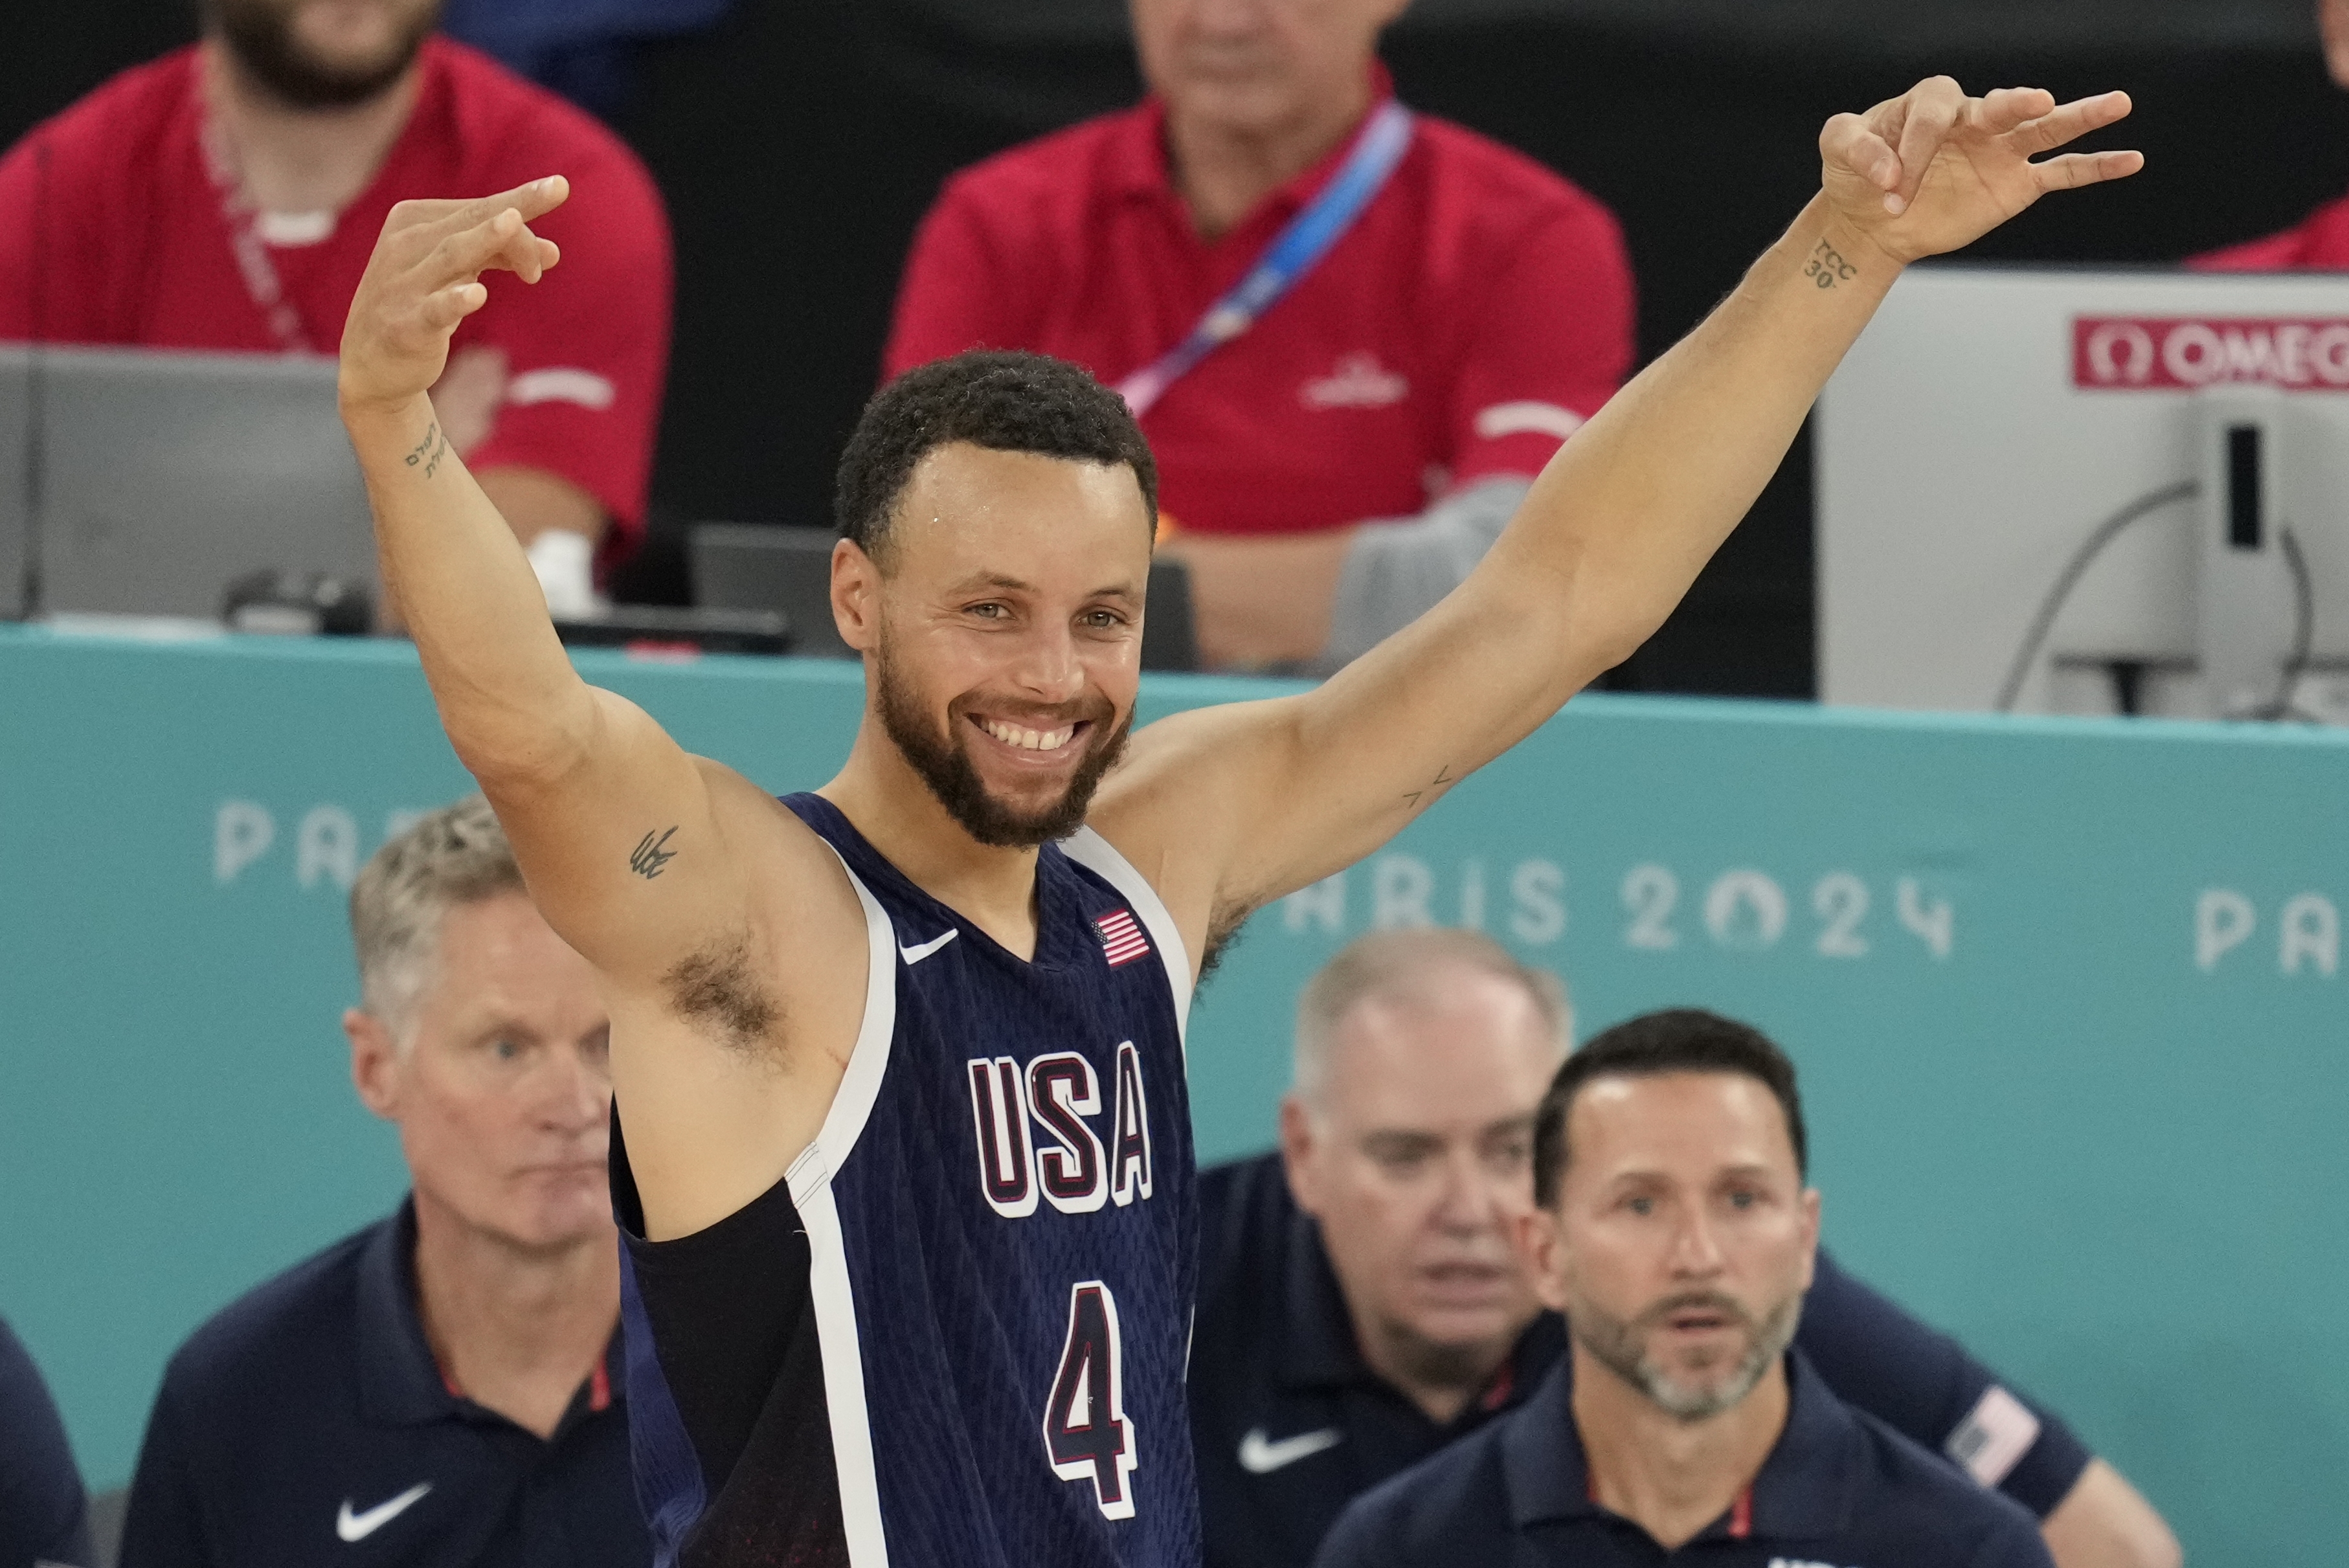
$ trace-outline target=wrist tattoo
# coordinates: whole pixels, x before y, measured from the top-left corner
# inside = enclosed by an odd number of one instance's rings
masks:
[[[1821,290],[1833,288],[1840,281],[1847,281],[1856,275],[1857,268],[1827,242],[1823,240],[1815,248],[1804,270],[1806,276],[1810,277]]]
[[[422,461],[424,477],[433,478],[448,449],[447,435],[435,421],[428,425],[428,429],[417,447],[404,456],[404,464],[414,467]]]
[[[678,852],[664,849],[678,829],[675,825],[662,833],[647,832],[629,857],[629,870],[647,880],[657,877]]]

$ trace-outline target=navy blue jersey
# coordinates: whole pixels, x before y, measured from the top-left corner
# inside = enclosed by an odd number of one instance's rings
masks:
[[[1661,1568],[1671,1563],[1724,1568],[2054,1568],[2033,1515],[2012,1501],[1978,1486],[1899,1434],[1837,1399],[1795,1349],[1785,1359],[1790,1404],[1782,1433],[1745,1492],[1714,1522],[1673,1551],[1596,1501],[1573,1407],[1568,1362],[1556,1367],[1526,1404],[1353,1501],[1313,1559],[1317,1568],[1454,1568],[1454,1564],[1507,1564],[1511,1568]]]
[[[1038,854],[1036,954],[1024,962],[908,881],[822,798],[799,794],[784,802],[840,854],[866,917],[870,953],[864,1024],[823,1130],[785,1178],[805,1264],[781,1259],[776,1192],[697,1237],[631,1247],[629,1370],[639,1492],[664,1562],[764,1561],[755,1522],[726,1520],[721,1542],[700,1515],[740,1494],[806,1498],[803,1478],[743,1478],[743,1466],[828,1464],[848,1562],[857,1568],[1082,1568],[1111,1563],[1193,1568],[1201,1542],[1183,1382],[1195,1281],[1195,1207],[1182,1032],[1191,981],[1182,940],[1149,885],[1090,830]],[[693,1261],[735,1245],[728,1233],[763,1236],[781,1270],[803,1266],[828,1434],[797,1432],[763,1387],[729,1418],[691,1367],[717,1354],[714,1308],[689,1309],[681,1280]],[[792,1378],[792,1327],[779,1321],[737,1344],[745,1383],[764,1376],[777,1393]],[[820,1522],[771,1533],[802,1556],[828,1559]]]

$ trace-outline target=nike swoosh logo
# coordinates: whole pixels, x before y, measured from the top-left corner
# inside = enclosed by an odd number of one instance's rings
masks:
[[[916,964],[931,955],[954,940],[959,934],[958,928],[950,928],[946,934],[928,942],[911,946],[901,946],[900,950],[905,963],[909,965]]]
[[[342,1503],[336,1521],[336,1534],[343,1542],[356,1542],[369,1535],[425,1496],[432,1489],[429,1481],[419,1484],[406,1491],[362,1512],[355,1514],[348,1498]]]
[[[1269,1473],[1340,1444],[1344,1435],[1339,1429],[1331,1428],[1299,1434],[1274,1441],[1269,1439],[1262,1428],[1257,1428],[1247,1433],[1238,1449],[1238,1459],[1242,1467],[1250,1473],[1259,1475]]]

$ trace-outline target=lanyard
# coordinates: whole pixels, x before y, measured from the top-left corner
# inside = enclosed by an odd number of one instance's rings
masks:
[[[282,352],[297,355],[315,351],[299,309],[285,294],[281,276],[258,230],[260,212],[245,191],[225,130],[208,114],[199,136],[208,171],[219,200],[238,271],[253,302],[276,338]]]
[[[1217,347],[1245,334],[1303,275],[1325,255],[1384,185],[1410,145],[1413,118],[1397,100],[1388,99],[1372,114],[1340,168],[1313,201],[1275,238],[1241,282],[1216,302],[1179,344],[1120,383],[1118,388],[1137,420],[1174,384]]]

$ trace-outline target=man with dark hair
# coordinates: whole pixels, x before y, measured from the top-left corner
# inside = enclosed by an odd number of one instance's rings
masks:
[[[1208,1568],[1302,1568],[1350,1501],[1526,1402],[1568,1352],[1563,1321],[1537,1299],[1509,1239],[1531,1196],[1535,1115],[1571,1043],[1570,1015],[1557,977],[1526,966],[1483,934],[1442,928],[1375,932],[1347,944],[1304,988],[1298,1005],[1293,1088],[1281,1102],[1279,1151],[1201,1171],[1199,1299],[1188,1381]],[[2037,1514],[2057,1568],[2177,1568],[2180,1553],[2164,1521],[2116,1469],[2094,1454],[2056,1414],[2013,1389],[1965,1349],[1837,1265],[1822,1247],[1795,1342],[1833,1392]]]
[[[658,1551],[683,1563],[1193,1563],[1200,1539],[1182,1386],[1194,1284],[1195,1187],[1182,1059],[1182,1025],[1198,966],[1250,912],[1370,852],[1648,636],[1753,500],[1828,374],[1908,262],[1963,244],[2050,191],[2133,173],[2137,154],[2040,156],[2127,111],[2119,94],[2066,105],[2029,88],[1973,99],[1944,77],[1824,131],[1822,191],[1727,304],[1565,446],[1483,565],[1432,614],[1310,694],[1182,713],[1128,739],[1154,513],[1139,459],[1059,456],[1124,418],[1117,396],[1073,368],[978,357],[875,397],[851,460],[854,508],[833,555],[832,611],[843,641],[870,657],[864,714],[844,767],[823,789],[778,801],[735,771],[688,755],[643,709],[583,682],[543,617],[513,535],[453,454],[430,397],[452,329],[488,299],[487,268],[535,284],[559,255],[528,223],[564,200],[559,177],[481,201],[406,203],[387,227],[345,329],[341,406],[374,502],[378,541],[450,738],[507,826],[538,907],[596,970],[614,1023],[615,1185],[634,1270],[626,1305],[636,1470]]]
[[[330,353],[375,238],[395,201],[429,191],[502,188],[551,165],[571,170],[580,192],[554,237],[595,236],[561,289],[508,296],[464,325],[436,394],[443,422],[531,555],[556,612],[577,614],[591,605],[590,555],[616,560],[640,533],[668,338],[670,260],[665,211],[647,170],[613,133],[575,108],[434,30],[442,0],[201,0],[202,41],[119,76],[23,139],[0,162],[0,339],[266,354]]]
[[[1535,1119],[1535,1210],[1520,1217],[1517,1240],[1537,1293],[1568,1324],[1571,1355],[1520,1409],[1361,1499],[1339,1521],[1316,1561],[1326,1568],[1444,1568],[1462,1563],[1597,1565],[1657,1563],[1693,1544],[1722,1563],[1816,1562],[1926,1568],[2045,1568],[2053,1562],[2030,1514],[1837,1398],[1793,1344],[1805,1295],[1813,1283],[1821,1203],[1806,1181],[1806,1141],[1792,1063],[1759,1031],[1705,1012],[1679,1010],[1641,1016],[1597,1037],[1559,1068]]]

